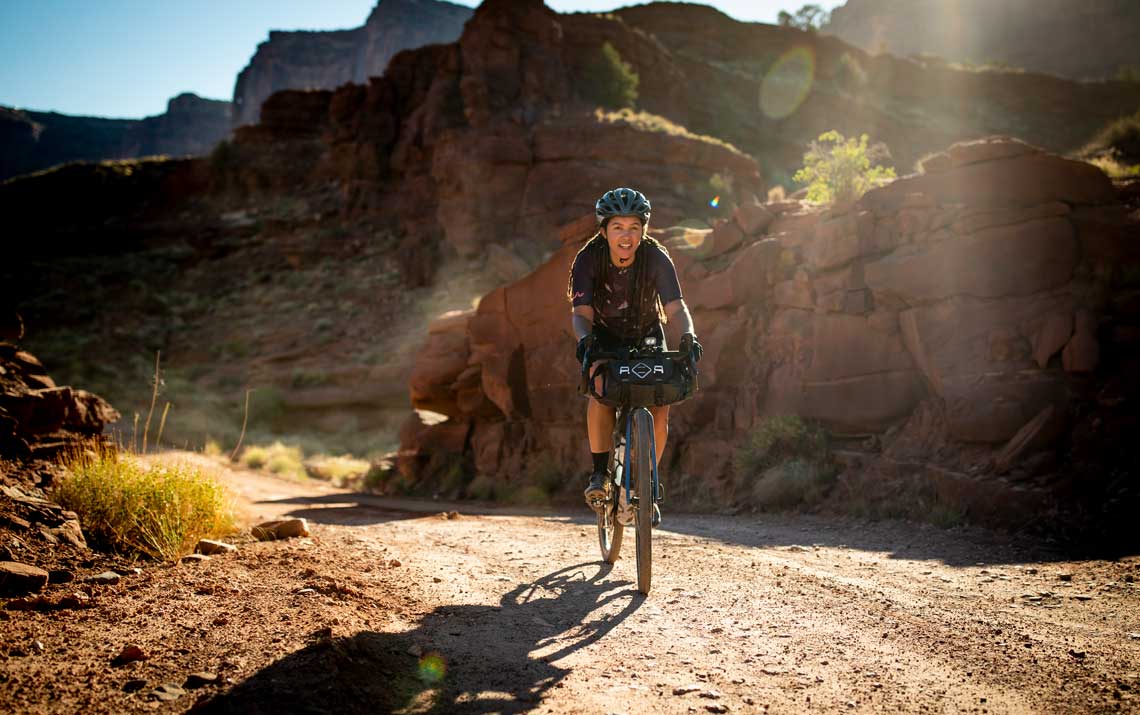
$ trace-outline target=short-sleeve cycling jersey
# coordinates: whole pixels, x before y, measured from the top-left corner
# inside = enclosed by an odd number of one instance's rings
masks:
[[[631,305],[633,268],[619,268],[611,265],[602,280],[609,280],[608,290],[599,290],[598,279],[595,275],[595,259],[588,250],[578,254],[572,269],[572,290],[571,301],[574,307],[586,305],[593,306],[595,313],[595,323],[610,332],[625,339],[640,339],[643,335],[636,335],[637,329],[636,306]],[[674,263],[663,250],[652,244],[643,244],[636,260],[648,260],[648,276],[663,305],[683,298]],[[650,331],[660,329],[659,321],[649,323]]]

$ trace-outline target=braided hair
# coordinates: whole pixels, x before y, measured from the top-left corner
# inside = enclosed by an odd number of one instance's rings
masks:
[[[646,251],[656,248],[668,257],[667,248],[655,239],[643,234],[631,267],[631,305],[634,309],[634,325],[637,337],[643,336],[655,322],[667,323],[667,317],[656,290],[650,279]],[[605,222],[601,230],[582,247],[571,264],[568,280],[567,299],[572,302],[573,294],[573,266],[581,255],[586,254],[593,262],[595,285],[594,304],[602,304],[607,299],[611,284],[610,273],[615,270],[610,257],[609,246],[604,234]]]

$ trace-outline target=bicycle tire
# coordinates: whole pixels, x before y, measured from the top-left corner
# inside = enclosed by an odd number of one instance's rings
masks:
[[[631,441],[632,460],[634,472],[630,475],[635,483],[636,493],[638,501],[635,516],[635,533],[638,591],[647,596],[651,588],[652,574],[652,518],[654,501],[652,491],[652,473],[655,456],[652,452],[652,417],[647,409],[641,408],[634,411]]]
[[[620,551],[623,539],[624,526],[617,520],[617,513],[619,501],[617,491],[618,487],[611,479],[607,485],[607,495],[605,508],[597,514],[598,535],[603,561],[608,564],[614,564],[620,557]]]

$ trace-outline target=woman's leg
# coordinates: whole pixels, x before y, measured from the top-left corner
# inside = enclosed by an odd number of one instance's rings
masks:
[[[591,398],[588,402],[587,415],[588,436],[591,453],[609,452],[612,448],[612,434],[616,419],[616,414],[614,409],[601,404]]]
[[[654,433],[656,452],[656,460],[659,465],[665,448],[668,435],[668,426],[670,405],[648,408],[653,416],[654,424]]]

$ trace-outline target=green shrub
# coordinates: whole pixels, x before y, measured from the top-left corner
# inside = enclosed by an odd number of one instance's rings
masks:
[[[753,505],[765,509],[787,509],[806,504],[818,503],[827,493],[834,479],[834,471],[815,462],[798,458],[794,458],[767,469],[752,486],[750,495]]]
[[[301,448],[287,445],[278,441],[266,446],[249,446],[242,450],[239,462],[248,468],[267,472],[277,475],[298,478],[307,478],[307,472],[304,465],[304,456]]]
[[[826,461],[829,453],[826,433],[816,425],[793,415],[768,417],[750,433],[735,455],[734,465],[738,473],[757,474],[791,459],[804,459],[815,462]]]
[[[616,49],[608,41],[603,43],[597,54],[585,63],[582,72],[582,82],[586,99],[606,108],[617,109],[635,106],[638,95],[639,76],[628,63],[624,62]]]
[[[895,169],[889,167],[872,165],[889,156],[885,146],[880,144],[868,147],[869,136],[864,134],[859,138],[846,138],[837,131],[833,130],[820,135],[817,141],[813,142],[804,157],[804,166],[794,175],[793,180],[807,186],[807,199],[814,202],[825,203],[854,201],[870,189],[896,177]]]
[[[1140,83],[1140,65],[1132,64],[1123,64],[1118,67],[1115,77],[1116,81]]]
[[[1108,155],[1111,159],[1128,163],[1140,163],[1140,111],[1133,115],[1119,118],[1110,123],[1097,133],[1084,150],[1084,154],[1101,154]]]
[[[767,418],[749,434],[734,456],[734,465],[740,492],[753,506],[764,509],[783,509],[821,501],[829,489],[836,475],[832,462],[826,433],[818,426],[797,416],[777,416]]]
[[[232,533],[236,529],[231,499],[224,486],[198,467],[187,463],[152,460],[146,462],[114,450],[79,454],[68,461],[69,475],[55,488],[53,496],[64,507],[78,514],[86,532],[96,543],[118,552],[174,561],[191,552],[200,539]]]

